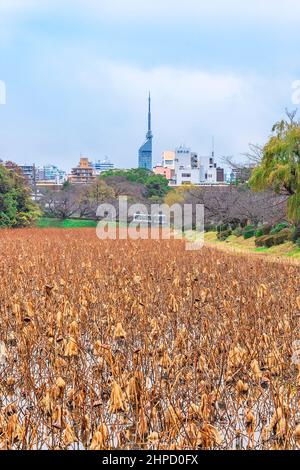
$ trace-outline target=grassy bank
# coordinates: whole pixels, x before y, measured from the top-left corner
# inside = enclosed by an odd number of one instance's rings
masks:
[[[207,244],[211,244],[223,249],[228,250],[239,252],[244,252],[262,254],[269,255],[275,257],[283,257],[295,259],[300,261],[300,249],[296,245],[291,242],[287,242],[282,245],[276,246],[269,248],[257,248],[255,245],[255,239],[254,237],[250,239],[246,240],[242,237],[237,237],[233,235],[229,237],[226,241],[218,241],[216,232],[210,232],[205,234],[205,240]]]

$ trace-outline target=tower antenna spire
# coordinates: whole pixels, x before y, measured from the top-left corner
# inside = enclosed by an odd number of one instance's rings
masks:
[[[151,132],[151,94],[149,90],[148,106],[148,132]]]
[[[152,133],[151,124],[151,94],[149,90],[148,107],[148,127],[147,138],[151,138],[153,137]]]
[[[143,168],[152,171],[153,166],[152,163],[152,142],[153,136],[151,126],[151,95],[149,91],[148,104],[148,130],[146,136],[146,142],[140,147],[139,152],[139,168]]]

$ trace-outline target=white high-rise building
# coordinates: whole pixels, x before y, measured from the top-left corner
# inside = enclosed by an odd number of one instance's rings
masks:
[[[175,150],[175,172],[176,184],[177,186],[184,185],[190,185],[188,184],[196,185],[200,185],[201,170],[199,161],[198,156],[196,153],[191,152],[191,149],[182,145]]]
[[[224,183],[224,169],[217,166],[214,156],[214,149],[209,157],[201,157],[196,153],[191,151],[191,149],[181,144],[174,152],[168,151],[163,152],[162,157],[162,166],[156,167],[156,174],[166,174],[167,170],[172,173],[172,176],[169,175],[170,184],[175,186],[188,185],[212,185]]]

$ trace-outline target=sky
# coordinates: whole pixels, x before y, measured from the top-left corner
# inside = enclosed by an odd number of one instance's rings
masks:
[[[300,78],[299,52],[300,48],[299,22],[300,16],[300,2],[295,0],[196,0],[8,0],[0,0],[0,103],[6,88],[6,104],[0,104],[0,158],[20,163],[55,164],[66,170],[77,165],[81,154],[94,161],[108,156],[119,168],[137,167],[139,146],[144,142],[147,129],[147,100],[149,89],[152,95],[153,155],[154,164],[159,162],[162,151],[185,144],[204,157],[210,154],[214,135],[217,160],[229,155],[240,162],[250,143],[263,145],[269,137],[273,124],[284,117],[285,107],[291,110],[297,107],[292,101],[292,83]]]

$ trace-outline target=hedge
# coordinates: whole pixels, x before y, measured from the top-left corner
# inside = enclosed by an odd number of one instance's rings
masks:
[[[287,222],[283,222],[278,224],[272,229],[270,233],[271,235],[275,235],[279,233],[283,230],[289,227],[289,224]]]
[[[273,246],[277,246],[282,244],[286,242],[287,241],[291,240],[292,234],[291,230],[286,228],[282,230],[278,233],[274,235],[265,235],[260,237],[256,239],[255,243],[257,247],[265,247],[269,248]]]
[[[221,241],[225,241],[228,237],[232,235],[232,230],[227,230],[225,231],[219,232],[217,236],[218,240]]]
[[[251,229],[251,230],[244,231],[244,239],[246,240],[251,238],[254,237],[256,232],[255,229]]]

